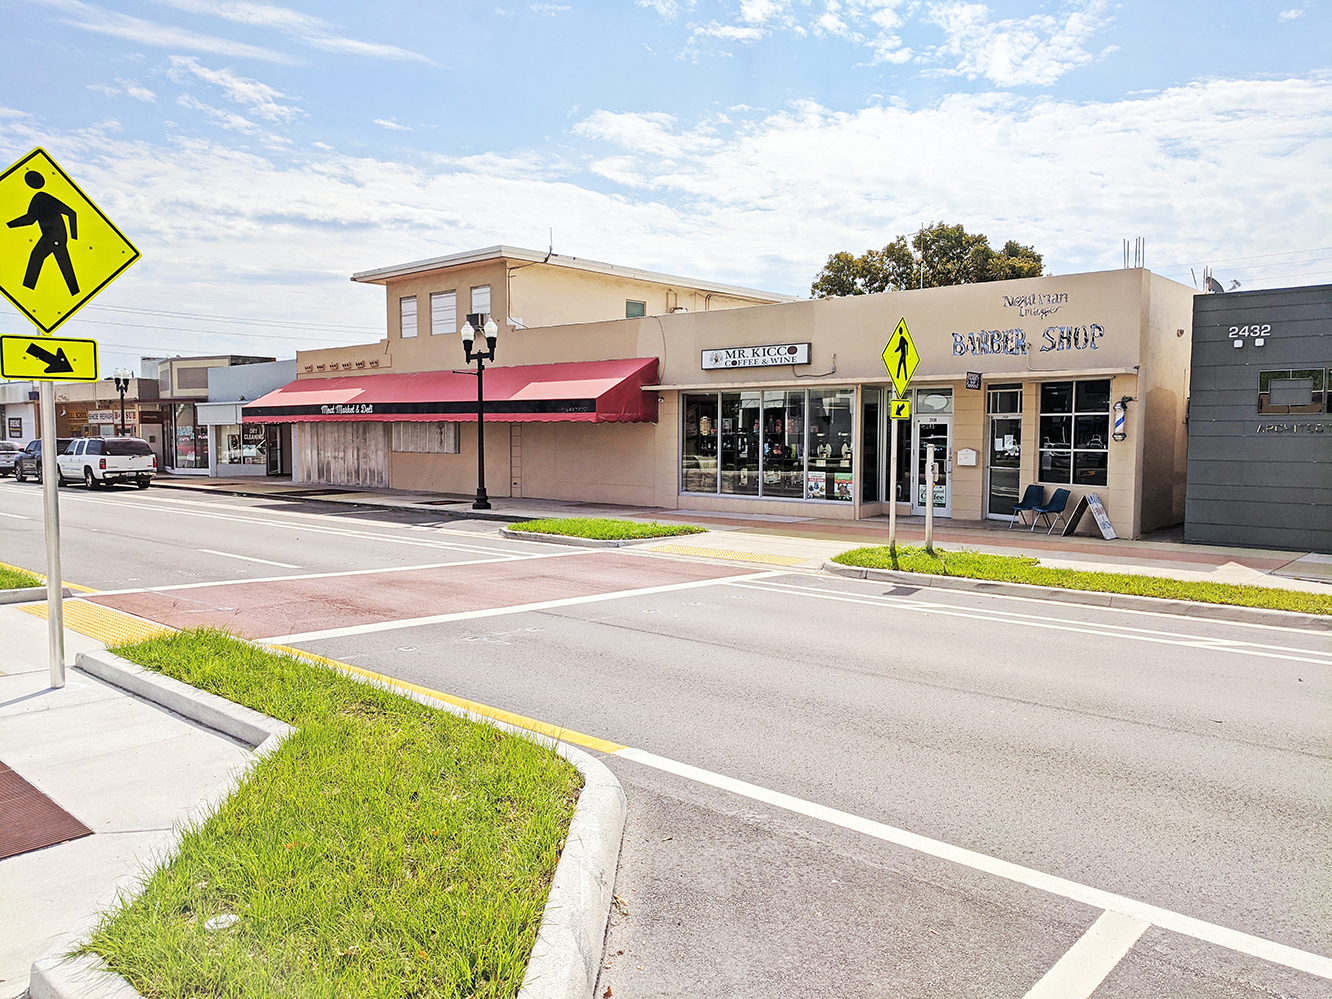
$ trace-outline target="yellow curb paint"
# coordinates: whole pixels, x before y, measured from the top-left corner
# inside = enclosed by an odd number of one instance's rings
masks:
[[[290,646],[264,643],[267,648],[359,676],[376,682],[428,696],[479,715],[558,740],[609,754],[617,753],[627,747],[620,744],[557,726],[477,702],[461,698],[430,688],[359,668],[349,664]]]
[[[64,621],[65,627],[110,646],[146,640],[171,633],[177,630],[120,611],[76,599],[64,601]],[[43,603],[20,606],[21,611],[43,619],[47,618],[47,606]]]
[[[46,583],[46,575],[17,566],[6,563],[0,562],[0,568],[7,569],[28,574],[40,580],[43,585]],[[78,591],[88,593],[96,593],[100,592],[94,588],[84,586],[65,581],[62,586]]]
[[[670,544],[653,546],[649,551],[740,561],[786,566],[794,566],[809,561],[806,557],[789,556],[718,549],[702,548]]]

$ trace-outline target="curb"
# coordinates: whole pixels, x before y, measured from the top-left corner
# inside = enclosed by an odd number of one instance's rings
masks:
[[[0,605],[48,600],[48,591],[46,586],[0,590]],[[67,586],[62,588],[62,597],[69,598],[74,596],[73,590]]]
[[[518,999],[592,999],[604,943],[627,808],[626,798],[620,783],[603,763],[576,747],[480,716],[416,692],[357,678],[432,707],[535,740],[559,753],[579,770],[585,782],[569,828]],[[137,891],[156,867],[171,860],[185,831],[199,827],[237,787],[245,772],[239,772],[208,795],[136,870],[120,880],[90,915],[81,920],[33,963],[28,991],[33,999],[143,999],[124,979],[108,970],[96,955],[66,956],[85,942],[103,914],[124,897]],[[79,654],[76,669],[252,746],[260,759],[275,751],[296,729],[251,709],[145,669],[109,652]]]
[[[501,527],[498,533],[502,536],[517,540],[525,540],[592,548],[615,548],[673,539],[679,537],[686,537],[692,535],[673,535],[628,539],[595,539],[564,535],[525,531],[516,531]]]
[[[1199,619],[1270,625],[1306,629],[1332,631],[1332,615],[1320,615],[1289,611],[1171,599],[1137,595],[1078,590],[1018,583],[849,566],[828,561],[823,564],[823,571],[840,576],[924,587],[1018,596],[1110,608],[1149,611]]]

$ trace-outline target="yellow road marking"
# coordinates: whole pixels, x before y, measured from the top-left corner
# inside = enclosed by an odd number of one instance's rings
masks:
[[[653,546],[649,551],[769,564],[785,566],[794,566],[809,560],[805,557],[789,556],[770,554],[706,548],[669,544]]]
[[[0,568],[8,569],[14,571],[21,572],[32,576],[40,580],[41,584],[45,585],[47,578],[44,574],[39,573],[17,566],[6,563],[0,562]],[[99,591],[96,589],[65,581],[63,585],[73,590],[89,593],[95,593]]]
[[[71,599],[63,602],[63,614],[65,627],[110,646],[146,640],[170,633],[176,630],[123,612],[77,599]],[[48,618],[48,609],[45,602],[20,606],[20,610],[43,619]]]
[[[437,690],[385,675],[376,673],[336,660],[290,646],[264,643],[267,648],[353,674],[376,682],[428,696],[482,716],[503,722],[519,728],[562,741],[609,754],[613,754],[625,749],[624,745],[547,723],[488,705],[454,696]]]

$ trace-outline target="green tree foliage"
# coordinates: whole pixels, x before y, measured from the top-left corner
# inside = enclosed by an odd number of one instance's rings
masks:
[[[811,294],[817,298],[840,297],[873,293],[1041,276],[1043,272],[1042,255],[1030,247],[1009,239],[997,253],[983,233],[968,234],[961,224],[951,225],[940,222],[925,227],[910,237],[900,235],[880,250],[871,249],[859,256],[843,251],[832,254],[811,286]]]

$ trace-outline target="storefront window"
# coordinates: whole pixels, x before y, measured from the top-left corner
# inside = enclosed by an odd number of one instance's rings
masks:
[[[216,455],[218,465],[236,465],[243,464],[243,453],[241,441],[241,425],[219,425],[217,429]]]
[[[809,394],[809,459],[806,477],[808,498],[852,501],[853,440],[852,436],[854,392],[850,390],[811,390]]]
[[[1041,410],[1039,432],[1039,477],[1042,482],[1087,486],[1106,485],[1108,480],[1108,451],[1110,435],[1110,380],[1046,383],[1041,386]]]
[[[871,503],[880,501],[879,485],[880,481],[879,469],[880,457],[879,439],[880,425],[880,404],[881,394],[878,389],[864,389],[862,393],[863,401],[862,446],[862,502]]]
[[[174,426],[172,468],[209,468],[208,436],[208,426],[196,424],[196,412],[194,403],[179,403],[174,406]]]
[[[769,391],[763,393],[763,461],[762,472],[763,496],[804,498],[804,412],[805,392],[798,391]]]
[[[721,393],[721,493],[756,496],[759,492],[761,403],[761,393],[757,392]]]
[[[683,396],[684,430],[683,436],[681,489],[685,492],[717,492],[717,434],[718,400],[716,394]]]

